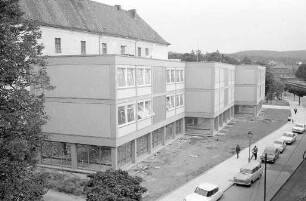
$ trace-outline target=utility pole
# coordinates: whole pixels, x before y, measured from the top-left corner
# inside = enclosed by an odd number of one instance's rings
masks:
[[[266,201],[266,170],[267,172],[266,167],[267,163],[266,165],[267,161],[267,153],[265,153],[265,163],[264,178],[264,201]]]

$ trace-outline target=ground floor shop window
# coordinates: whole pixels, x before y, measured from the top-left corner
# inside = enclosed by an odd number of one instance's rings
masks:
[[[118,152],[118,161],[117,159],[118,165],[119,167],[129,163],[132,162],[132,142],[128,142],[128,143],[122,145],[118,147],[117,154]]]
[[[95,170],[101,170],[109,168],[110,165],[111,167],[111,149],[107,147],[101,147],[89,145],[84,145],[78,144],[77,147],[77,163],[79,168]]]
[[[71,167],[71,158],[70,149],[71,151],[70,145],[69,143],[61,142],[56,142],[46,141],[43,143],[41,155],[42,153],[41,163],[44,164],[59,166],[64,167]]]
[[[144,135],[146,136],[139,137],[137,140],[137,155],[138,157],[147,153],[148,153],[148,135]]]
[[[174,137],[174,123],[172,123],[166,126],[166,140],[168,140]]]
[[[182,134],[182,119],[181,119],[177,121],[176,122],[176,134]]]
[[[152,147],[154,148],[162,144],[162,138],[164,130],[163,128],[160,128],[152,132]]]

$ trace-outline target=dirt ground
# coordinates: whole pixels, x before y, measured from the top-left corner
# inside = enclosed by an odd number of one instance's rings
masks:
[[[244,115],[237,116],[226,126],[219,132],[219,135],[213,137],[191,136],[186,135],[175,141],[144,161],[140,163],[128,171],[132,174],[144,178],[142,185],[148,189],[148,194],[144,199],[144,201],[151,201],[156,200],[162,196],[172,191],[223,161],[235,154],[235,147],[238,143],[242,149],[248,146],[248,131],[252,130],[253,135],[252,142],[255,142],[287,123],[287,118],[290,113],[290,110],[268,109],[262,109],[260,113],[257,117],[253,117]],[[287,104],[279,104],[283,105]]]

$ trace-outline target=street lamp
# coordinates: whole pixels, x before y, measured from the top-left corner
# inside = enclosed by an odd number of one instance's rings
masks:
[[[252,133],[249,129],[248,133],[249,143],[249,154],[248,161],[249,163],[251,159],[250,155],[251,153],[250,149],[251,150],[250,148],[251,144]]]

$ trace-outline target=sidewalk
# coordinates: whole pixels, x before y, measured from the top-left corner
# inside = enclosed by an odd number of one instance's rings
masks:
[[[213,183],[219,185],[224,191],[233,185],[232,179],[234,175],[239,171],[241,166],[247,163],[249,150],[247,148],[241,151],[239,159],[237,159],[235,155],[223,162],[207,171],[198,177],[194,179],[172,192],[160,199],[159,201],[175,201],[182,200],[187,195],[193,192],[196,186],[204,182]],[[275,139],[280,137],[285,131],[291,131],[292,125],[290,122],[274,132],[255,143],[251,145],[252,148],[255,144],[259,148],[258,155],[259,156],[261,155],[265,147],[272,144]],[[294,122],[306,123],[306,110],[296,102],[292,101],[292,99],[285,99],[289,102],[292,115]],[[263,105],[263,107],[268,108],[274,108],[272,109],[280,108],[285,109],[289,106],[277,106]],[[294,114],[293,108],[297,108],[298,110],[297,114]]]

